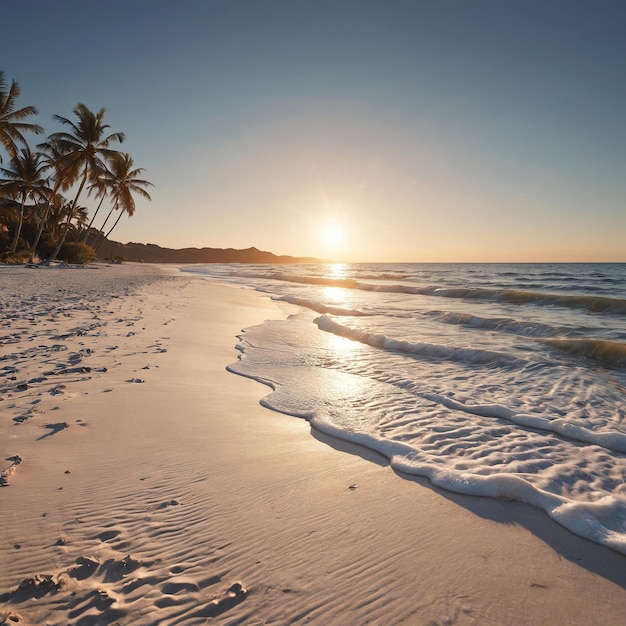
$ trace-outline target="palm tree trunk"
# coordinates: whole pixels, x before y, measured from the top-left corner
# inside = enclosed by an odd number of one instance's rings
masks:
[[[111,233],[117,225],[121,218],[124,213],[124,211],[120,209],[120,213],[114,224],[104,237],[107,238],[108,238]]]
[[[101,207],[105,197],[104,193],[101,199],[93,216],[91,219],[89,224],[85,230],[84,235],[80,239],[81,243],[86,243],[88,238],[89,238],[90,230],[97,215]]]
[[[117,207],[117,202],[115,202],[111,208],[108,214],[99,230],[102,232],[104,229],[110,217],[113,212]]]
[[[18,226],[15,233],[10,249],[11,253],[15,253],[19,239],[23,222],[24,207],[28,194],[24,193],[22,199],[20,210],[20,216]]]
[[[44,264],[48,265],[56,259],[64,243],[70,228],[71,222],[74,217],[74,213],[77,205],[78,199],[83,189],[87,179],[88,171],[86,168],[79,188],[70,208],[63,232],[55,249],[52,253],[46,260]]]
[[[40,239],[47,220],[48,215],[51,205],[51,201],[48,201],[40,224],[39,225],[36,235],[30,247],[31,254],[34,254],[36,252],[36,248],[38,244]]]
[[[53,198],[55,198],[59,188],[60,188],[61,182],[62,181],[58,181],[53,188],[51,196],[47,203],[42,219],[35,237],[30,247],[32,255],[36,252],[36,248],[38,244],[46,224],[49,212],[52,205]]]
[[[114,229],[116,227],[122,216],[125,212],[124,210],[120,209],[120,214],[111,228],[104,236],[101,241],[95,249],[97,253],[98,250]]]
[[[111,208],[97,234],[96,239],[93,246],[96,252],[97,252],[103,242],[101,239],[102,234],[107,223],[111,215],[118,205],[116,201]]]

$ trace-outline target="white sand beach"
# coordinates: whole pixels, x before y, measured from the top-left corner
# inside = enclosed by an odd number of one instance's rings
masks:
[[[257,293],[208,281],[162,266],[96,264],[82,269],[0,267],[0,469],[4,485],[0,490],[0,625],[282,624],[439,624],[516,624],[622,625],[626,611],[626,558],[565,531],[542,512],[522,504],[456,495],[431,487],[427,481],[397,476],[381,456],[311,431],[307,421],[269,411],[258,402],[270,389],[225,370],[237,358],[236,335],[245,327],[286,316],[291,309]]]

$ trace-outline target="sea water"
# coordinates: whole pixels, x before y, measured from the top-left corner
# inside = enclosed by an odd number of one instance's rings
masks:
[[[195,265],[184,270],[253,288],[299,307],[299,313],[243,330],[239,340],[240,358],[228,369],[271,386],[272,391],[262,403],[273,410],[308,419],[318,430],[368,447],[388,457],[393,467],[403,473],[427,477],[435,485],[458,493],[516,500],[536,506],[572,532],[626,555],[626,264],[335,264],[323,265]]]

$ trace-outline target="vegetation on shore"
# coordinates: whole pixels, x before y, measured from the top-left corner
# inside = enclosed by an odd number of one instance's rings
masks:
[[[4,71],[0,70],[0,180],[0,262],[21,263],[36,259],[49,263],[58,258],[71,263],[85,263],[95,258],[100,247],[125,213],[130,217],[135,213],[135,194],[149,201],[151,197],[145,189],[153,184],[141,178],[144,169],[135,167],[132,156],[113,147],[124,142],[125,136],[122,132],[110,132],[110,126],[104,122],[105,109],[93,112],[80,102],[73,108],[73,118],[52,116],[62,129],[51,134],[33,150],[26,139],[26,134],[43,135],[44,128],[28,120],[39,114],[35,106],[17,107],[21,91],[15,79],[8,86]],[[99,199],[98,207],[90,219],[88,210],[78,202],[85,193]],[[105,199],[110,204],[108,214],[98,229],[93,225]],[[117,217],[105,236],[105,228],[116,211]],[[62,194],[70,192],[70,199]]]

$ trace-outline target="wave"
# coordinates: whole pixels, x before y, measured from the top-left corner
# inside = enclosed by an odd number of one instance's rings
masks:
[[[452,409],[483,417],[491,418],[504,419],[514,424],[535,430],[555,433],[569,440],[574,440],[593,445],[600,446],[608,450],[620,453],[626,453],[626,434],[616,431],[595,431],[588,428],[582,423],[578,423],[572,420],[557,418],[553,419],[518,413],[509,408],[498,404],[482,405],[467,404],[440,394],[426,392],[418,395],[422,397]]]
[[[578,308],[593,313],[602,313],[626,315],[626,299],[597,295],[571,294],[562,294],[525,290],[502,288],[422,286],[406,284],[377,284],[361,282],[352,278],[341,278],[321,276],[305,276],[280,272],[267,272],[269,273],[240,274],[249,278],[264,278],[294,283],[341,287],[343,288],[382,293],[396,293],[460,299],[485,300],[522,305],[526,304],[549,305],[570,308]]]
[[[368,313],[360,310],[324,304],[320,302],[304,298],[293,296],[281,296],[279,297],[273,298],[278,301],[282,301],[309,309],[318,313],[326,314],[330,314],[338,316],[366,316],[375,315],[372,313]]]
[[[587,295],[574,295],[547,293],[523,290],[503,289],[470,288],[423,287],[413,287],[405,285],[360,285],[359,289],[381,292],[390,291],[390,292],[462,299],[487,300],[503,302],[510,304],[530,304],[551,305],[570,308],[579,308],[594,313],[626,314],[626,300],[607,296]]]
[[[395,280],[406,280],[410,277],[406,274],[394,273],[376,273],[372,274],[360,273],[358,278],[364,280],[388,280],[386,281]]]
[[[626,343],[597,339],[591,339],[587,338],[579,339],[573,339],[555,338],[553,339],[541,339],[540,342],[544,344],[558,349],[573,355],[587,357],[592,359],[604,365],[615,368],[626,368]]]
[[[281,272],[267,274],[267,278],[289,282],[297,283],[339,287],[353,289],[359,289],[359,282],[350,278],[339,278],[315,276],[301,276],[283,273]]]
[[[464,326],[481,329],[493,330],[531,337],[550,337],[563,332],[563,329],[546,324],[516,320],[511,318],[486,318],[466,313],[462,313],[442,311],[432,311],[427,313],[427,315],[433,317],[438,321],[444,323]]]
[[[372,333],[352,328],[338,323],[326,314],[314,320],[320,330],[327,332],[378,348],[393,352],[397,352],[405,354],[478,364],[497,366],[524,365],[524,361],[518,358],[500,352],[470,348],[452,347],[445,345],[422,342],[412,342],[390,338],[383,334]]]

